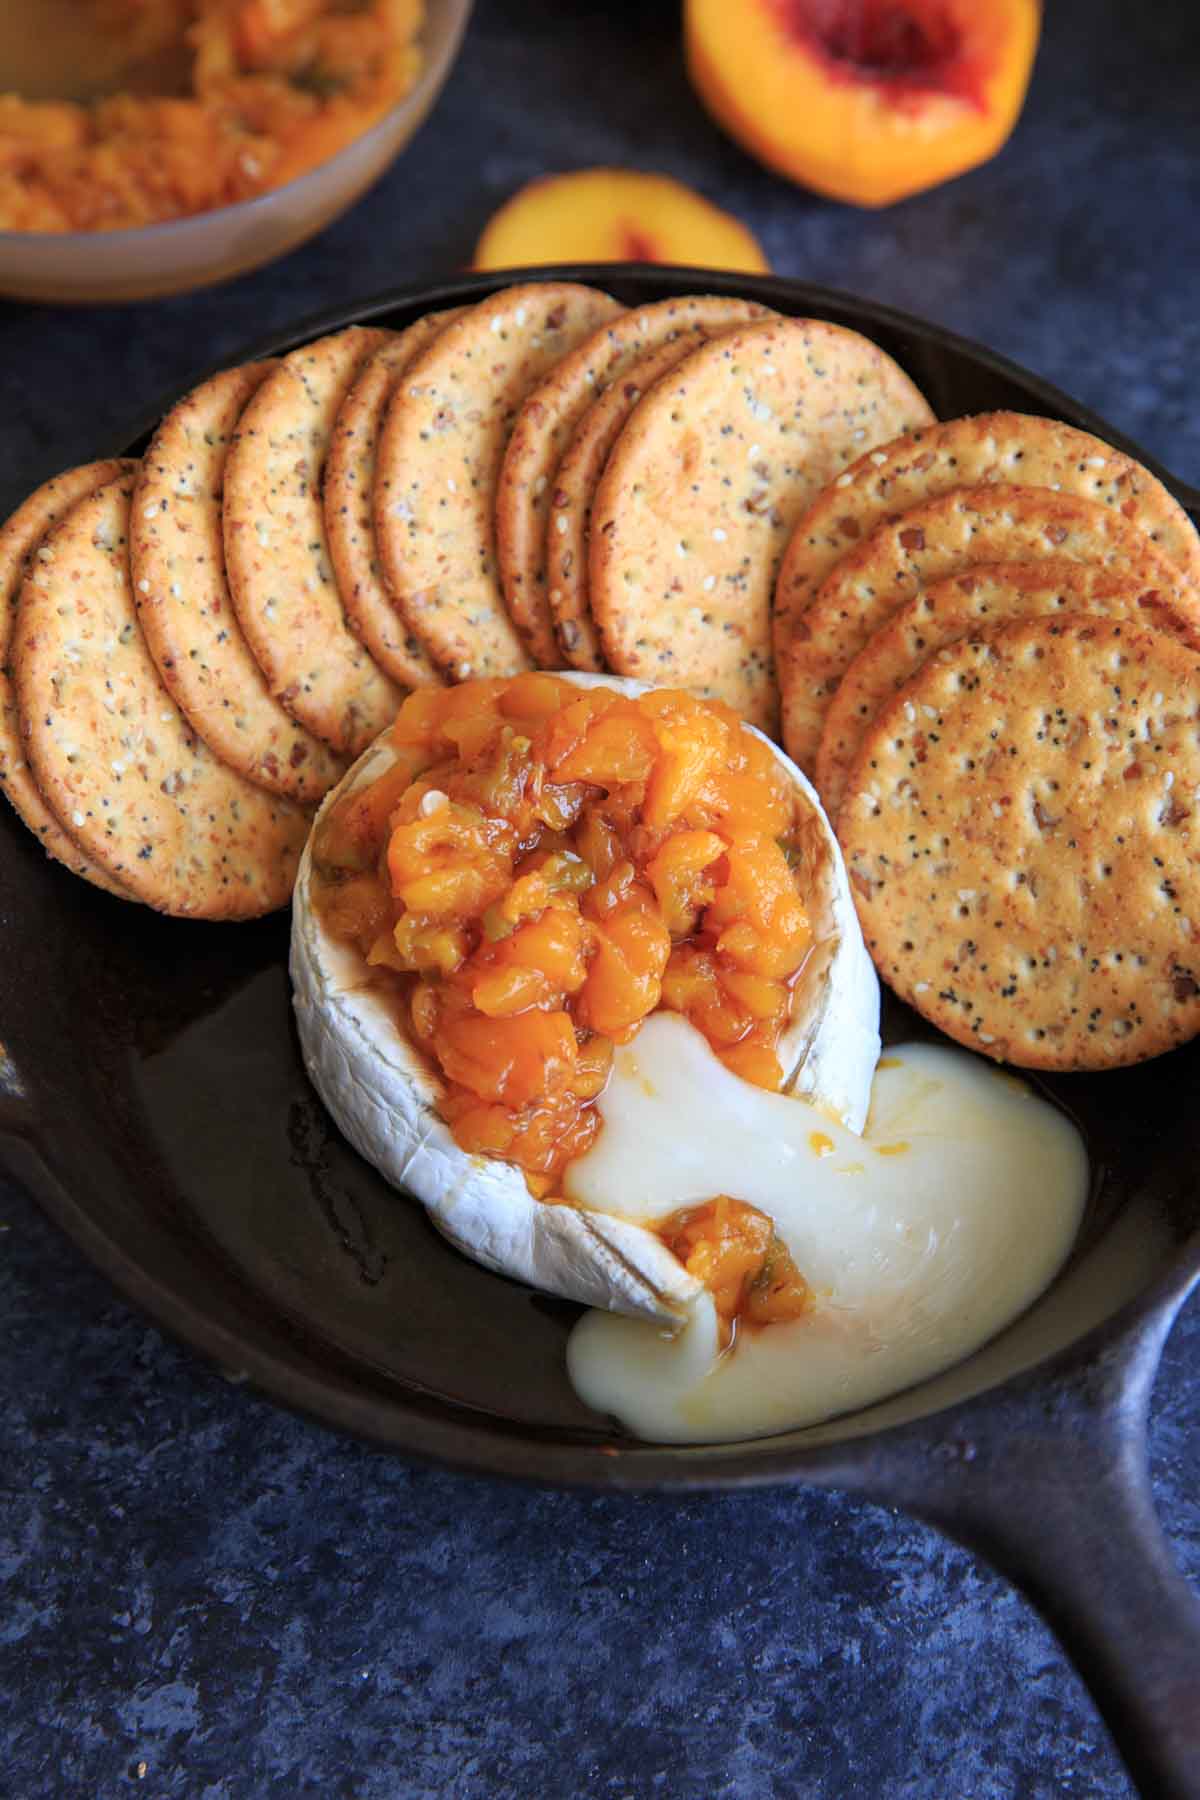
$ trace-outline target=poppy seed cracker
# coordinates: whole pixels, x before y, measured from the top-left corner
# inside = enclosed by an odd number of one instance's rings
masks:
[[[139,627],[129,570],[128,535],[132,478],[126,476],[81,499],[51,534],[24,583],[12,652],[13,672],[28,758],[47,803],[70,838],[133,897],[169,914],[217,919],[253,918],[287,903],[311,821],[310,813],[250,782],[217,760],[188,724],[161,681]]]
[[[963,1045],[1021,1066],[1066,1070],[1113,1068],[1167,1051],[1200,1032],[1200,657],[1175,639],[1130,621],[1074,615],[1021,621],[951,645],[935,654],[877,718],[852,769],[837,826],[864,935],[881,976],[925,1017]]]
[[[636,360],[611,380],[581,418],[553,478],[546,536],[546,561],[549,605],[562,655],[568,667],[600,673],[606,666],[590,607],[588,577],[590,521],[595,494],[614,445],[633,407],[655,382],[667,374],[701,342],[719,333],[695,330]]]
[[[836,563],[881,522],[947,490],[990,482],[1045,487],[1099,501],[1139,526],[1180,570],[1185,581],[1200,588],[1200,536],[1186,512],[1156,477],[1135,460],[1088,433],[1064,423],[1034,415],[999,411],[951,419],[906,435],[859,458],[820,495],[798,524],[783,559],[775,597],[776,650],[783,657],[798,619]]]
[[[615,672],[721,699],[767,731],[777,730],[779,708],[771,648],[770,605],[780,558],[797,516],[826,482],[868,447],[930,418],[929,407],[903,371],[874,344],[852,331],[818,320],[780,318],[726,333],[699,348],[640,400],[624,427],[597,490],[590,533],[589,576],[591,603],[608,664]]]
[[[1086,562],[1123,575],[1152,561],[1159,590],[1181,597],[1187,583],[1138,526],[1099,501],[1037,487],[986,484],[944,492],[881,524],[835,566],[795,626],[781,669],[784,741],[793,760],[809,772],[814,768],[826,716],[839,683],[872,634],[923,586],[981,563],[1038,561],[1053,557]]]
[[[113,479],[133,473],[136,463],[111,458],[72,469],[44,483],[17,508],[0,531],[0,696],[0,784],[22,820],[39,839],[47,853],[100,888],[125,898],[131,897],[105,871],[86,857],[48,808],[25,758],[18,706],[7,668],[23,582],[37,559],[43,539],[75,503]]]
[[[329,452],[324,489],[325,520],[331,556],[348,623],[384,673],[407,688],[438,684],[441,678],[420,642],[407,629],[384,581],[375,534],[373,500],[378,438],[390,399],[408,367],[464,309],[453,309],[421,318],[378,349],[361,369],[338,413]]]
[[[225,371],[200,385],[164,416],[144,456],[133,495],[130,538],[131,574],[141,627],[164,684],[192,726],[220,760],[259,785],[304,804],[315,805],[345,770],[345,762],[293,718],[274,696],[242,633],[226,580],[222,533],[222,500],[227,449],[246,405],[276,365],[267,361]]]
[[[875,716],[929,657],[949,642],[1021,618],[1081,612],[1133,618],[1178,638],[1200,653],[1200,610],[1189,594],[1184,604],[1153,586],[1160,571],[1157,558],[1147,558],[1144,566],[1120,576],[1084,563],[1051,559],[1041,563],[982,565],[932,584],[899,609],[858,654],[843,677],[829,708],[817,757],[816,784],[827,811],[835,817],[844,797],[846,775]]]
[[[771,315],[766,308],[747,301],[716,296],[682,296],[618,313],[561,362],[525,401],[506,451],[497,491],[496,527],[499,570],[509,613],[524,636],[536,661],[553,668],[559,660],[549,591],[549,560],[554,547],[551,507],[555,471],[578,424],[594,400],[642,358],[669,343],[679,343],[680,354],[717,330]]]
[[[531,666],[526,644],[505,606],[496,552],[495,507],[503,457],[523,402],[555,366],[619,309],[610,296],[582,285],[550,282],[508,288],[475,306],[415,359],[391,400],[379,440],[374,498],[376,535],[384,577],[408,628],[425,646],[435,665],[453,680],[511,675]]]
[[[365,359],[388,338],[382,331],[352,326],[289,353],[261,385],[242,414],[227,457],[223,509],[224,543],[229,584],[242,631],[271,689],[292,716],[337,753],[352,756],[361,752],[395,715],[403,696],[349,629],[328,550],[322,502],[325,463],[338,410]]]

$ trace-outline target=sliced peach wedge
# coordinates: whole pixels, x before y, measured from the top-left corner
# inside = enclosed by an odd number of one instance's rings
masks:
[[[690,78],[715,120],[761,161],[822,194],[867,207],[879,207],[936,185],[991,158],[1007,140],[1020,113],[1041,29],[1039,0],[742,0],[685,0],[685,41]]]
[[[593,168],[534,180],[507,201],[490,220],[476,248],[473,267],[480,270],[577,261],[620,261],[685,264],[750,272],[768,272],[769,264],[755,238],[745,227],[690,188],[670,177],[617,168]]]

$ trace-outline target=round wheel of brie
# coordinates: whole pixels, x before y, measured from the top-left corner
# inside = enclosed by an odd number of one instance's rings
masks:
[[[536,1197],[518,1164],[464,1149],[441,1111],[448,1087],[441,1070],[414,1039],[393,988],[379,982],[357,945],[332,933],[317,904],[313,844],[332,808],[379,780],[398,760],[391,730],[366,751],[324,803],[302,859],[294,893],[291,960],[295,1013],[308,1073],[344,1135],[390,1182],[422,1202],[438,1230],[461,1251],[498,1272],[587,1305],[676,1325],[702,1286],[655,1231],[632,1217]],[[865,1120],[879,1048],[877,978],[862,939],[837,843],[811,784],[780,750],[768,745],[795,790],[798,841],[811,943],[791,987],[790,1009],[775,1048],[782,1073],[781,1091],[813,1103],[858,1133]],[[582,688],[605,687],[631,700],[649,692],[644,684],[612,677],[573,674],[553,677]]]

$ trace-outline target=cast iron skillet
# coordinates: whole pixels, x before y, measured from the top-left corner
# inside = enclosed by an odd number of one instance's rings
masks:
[[[109,898],[52,866],[6,809],[0,820],[0,905],[6,952],[0,978],[0,1158],[115,1284],[166,1328],[281,1401],[410,1455],[464,1470],[600,1489],[699,1490],[806,1481],[901,1505],[984,1553],[1027,1591],[1078,1663],[1135,1778],[1147,1793],[1200,1797],[1200,1605],[1176,1569],[1154,1515],[1146,1468],[1144,1420],[1162,1343],[1200,1273],[1197,1093],[1200,1043],[1138,1069],[1044,1084],[1086,1131],[1097,1180],[1081,1240],[1068,1269],[1027,1315],[964,1364],[865,1413],[738,1446],[664,1447],[632,1441],[576,1401],[563,1372],[564,1341],[577,1310],[491,1275],[457,1255],[340,1140],[304,1077],[289,1018],[284,918],[236,927],[175,922]],[[894,310],[799,284],[698,271],[605,266],[534,272],[599,283],[631,303],[698,291],[746,294],[788,313],[825,317],[867,332],[907,368],[941,416],[1005,406],[1064,417],[1141,456],[1136,446],[1061,393],[986,351]],[[265,353],[362,318],[399,327],[423,312],[479,298],[504,283],[491,275],[399,290],[350,312],[310,320]],[[919,1022],[893,1002],[884,1021],[888,1038],[925,1034]],[[1195,510],[1200,499],[1157,470]]]

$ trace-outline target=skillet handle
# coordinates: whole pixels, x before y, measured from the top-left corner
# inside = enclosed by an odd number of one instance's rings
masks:
[[[1065,1359],[955,1411],[931,1448],[928,1431],[903,1430],[859,1464],[853,1485],[922,1517],[983,1555],[1027,1594],[1061,1641],[1089,1688],[1139,1791],[1158,1800],[1200,1800],[1200,1601],[1178,1569],[1153,1509],[1146,1450],[1146,1423],[1151,1389],[1165,1339],[1187,1288],[1156,1315],[1141,1319],[1086,1363]]]

